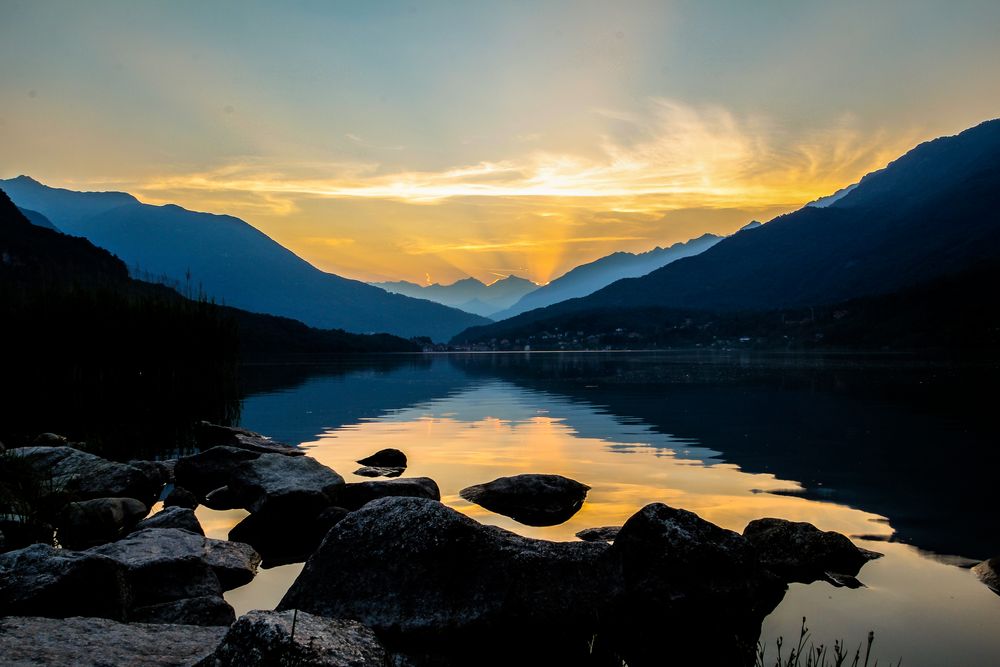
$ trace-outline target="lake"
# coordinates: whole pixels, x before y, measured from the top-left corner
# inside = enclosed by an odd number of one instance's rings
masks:
[[[753,519],[770,516],[810,522],[851,536],[859,546],[886,554],[860,571],[861,589],[836,588],[826,583],[794,584],[763,626],[764,641],[797,638],[801,617],[807,617],[815,642],[832,645],[837,638],[856,646],[873,629],[880,664],[989,666],[1000,661],[1000,598],[970,573],[969,565],[1000,553],[994,486],[1000,428],[995,412],[996,365],[921,361],[896,357],[649,353],[425,355],[250,365],[243,372],[242,426],[303,447],[312,456],[356,482],[356,460],[387,446],[403,450],[411,462],[404,476],[429,476],[438,482],[444,503],[474,518],[531,537],[570,541],[581,528],[620,524],[647,503],[657,501],[696,512],[705,519],[739,532]],[[460,488],[521,472],[559,473],[593,487],[581,511],[560,526],[528,527],[460,499]],[[263,570],[251,584],[226,594],[238,612],[274,606],[302,568],[297,563]],[[208,535],[223,538],[246,513],[201,509],[197,511]]]

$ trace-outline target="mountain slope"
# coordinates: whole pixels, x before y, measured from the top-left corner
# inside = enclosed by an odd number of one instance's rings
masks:
[[[406,281],[371,283],[389,292],[403,294],[411,297],[426,299],[482,316],[492,317],[494,313],[508,308],[524,296],[539,289],[538,285],[526,279],[514,275],[510,275],[488,285],[472,277],[460,280],[448,285],[435,284],[424,286]]]
[[[88,193],[50,188],[26,177],[0,181],[0,185],[18,205],[40,212],[66,233],[82,236],[122,258],[134,274],[184,286],[192,291],[197,290],[237,308],[294,318],[314,327],[362,332],[386,332],[407,337],[425,335],[442,341],[465,327],[485,322],[482,318],[429,302],[391,294],[360,282],[320,271],[245,222],[235,217],[193,212],[174,205],[156,206],[144,204],[124,193]]]
[[[56,231],[60,231],[52,223],[49,219],[40,213],[29,209],[19,208],[20,213],[30,222],[34,225]]]
[[[581,265],[523,297],[511,307],[494,315],[493,319],[502,320],[536,308],[540,308],[570,299],[588,295],[620,279],[643,276],[675,260],[702,253],[723,238],[712,234],[706,234],[700,237],[663,248],[658,247],[644,253],[617,252],[586,264]]]
[[[994,119],[958,134],[921,144],[885,168],[864,177],[855,188],[825,208],[807,207],[777,218],[751,233],[733,235],[702,254],[676,261],[641,278],[621,280],[589,296],[527,313],[505,323],[509,327],[561,314],[604,308],[650,307],[723,311],[767,310],[832,303],[848,299],[888,293],[924,283],[1000,258],[1000,214],[995,203],[995,193],[1000,191],[1000,121]]]

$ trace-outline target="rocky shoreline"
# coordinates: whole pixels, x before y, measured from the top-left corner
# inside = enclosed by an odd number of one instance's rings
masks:
[[[415,665],[522,664],[657,665],[712,647],[698,664],[751,665],[763,618],[779,604],[790,582],[861,586],[856,577],[865,563],[880,555],[859,548],[843,535],[776,518],[753,520],[741,534],[713,525],[690,512],[655,502],[640,509],[622,525],[582,531],[578,542],[554,542],[528,538],[478,522],[442,504],[433,479],[402,477],[406,456],[392,449],[362,460],[368,474],[391,478],[353,483],[295,448],[245,430],[204,424],[201,452],[172,461],[109,462],[48,434],[36,445],[8,450],[3,456],[46,480],[34,501],[61,504],[52,526],[8,513],[0,521],[0,651],[5,664],[184,665]],[[553,475],[519,475],[469,487],[462,496],[530,525],[566,519],[584,503],[587,485]],[[305,561],[304,569],[274,611],[255,611],[238,619],[222,593],[250,582],[260,566]],[[251,513],[223,540],[206,538],[192,509],[200,503],[215,509],[244,508]],[[165,509],[146,516],[160,498]]]

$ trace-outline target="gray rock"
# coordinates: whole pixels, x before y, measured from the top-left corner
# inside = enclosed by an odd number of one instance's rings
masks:
[[[0,655],[6,667],[34,667],[40,665],[72,665],[76,667],[100,667],[141,665],[145,667],[187,667],[197,662],[213,651],[225,633],[225,628],[176,625],[150,625],[139,623],[126,624],[99,618],[70,618],[58,620],[43,618],[0,618]]]
[[[622,528],[619,526],[607,526],[585,529],[576,533],[576,537],[584,541],[601,542],[607,542],[614,541]]]
[[[483,525],[435,501],[419,498],[380,498],[349,514],[334,526],[280,603],[279,610],[297,609],[326,617],[357,619],[388,639],[433,645],[450,652],[474,645],[476,635],[485,631],[519,639],[573,635],[585,641],[592,636],[598,617],[597,606],[606,594],[608,575],[602,564],[608,545],[579,542],[551,542],[525,538],[499,528]]]
[[[132,601],[132,590],[127,580],[125,569],[116,561],[100,555],[56,549],[48,545],[36,544],[23,549],[0,555],[0,615],[23,615],[62,618],[72,616],[96,616],[124,620]]]
[[[973,567],[972,570],[983,583],[1000,596],[1000,557],[995,557],[982,562]]]
[[[364,466],[395,468],[406,468],[408,464],[406,455],[402,451],[392,448],[386,448],[356,462]]]
[[[109,557],[124,565],[132,578],[142,580],[153,578],[191,561],[207,564],[217,576],[223,590],[229,590],[250,582],[255,575],[261,558],[249,545],[206,538],[184,530],[165,528],[153,528],[134,533],[120,541],[91,549],[84,553],[95,553]],[[194,597],[194,595],[180,595],[176,597]]]
[[[68,439],[64,436],[57,434],[48,432],[39,434],[33,441],[33,444],[40,446],[52,446],[57,447],[65,445],[68,443]]]
[[[147,460],[131,460],[126,463],[144,472],[146,476],[152,480],[156,480],[159,484],[164,485],[172,482],[174,474],[174,467],[176,463],[176,459],[157,461]]]
[[[92,500],[69,503],[60,514],[57,536],[62,547],[72,549],[82,549],[116,540],[129,530],[149,512],[147,506],[134,498],[101,498]]]
[[[230,489],[227,485],[213,490],[204,496],[202,504],[210,509],[221,511],[241,508],[241,501]]]
[[[199,535],[204,535],[204,531],[193,510],[180,507],[169,507],[139,522],[132,531],[137,532],[150,528],[172,528],[184,530]]]
[[[864,564],[882,554],[857,547],[843,534],[830,531],[821,531],[810,523],[789,521],[775,518],[765,518],[750,522],[742,533],[755,547],[763,565],[785,581],[807,583],[827,578],[827,573],[856,576]]]
[[[337,504],[349,510],[355,510],[374,500],[389,497],[410,497],[434,500],[440,500],[440,491],[435,481],[425,477],[405,478],[381,481],[371,481],[346,484],[340,493]]]
[[[164,501],[164,507],[179,507],[194,510],[198,504],[198,499],[194,494],[183,487],[179,486],[174,486],[167,495]]]
[[[307,613],[291,610],[283,612],[265,611],[253,611],[242,617],[230,628],[212,656],[200,663],[198,667],[269,667],[273,665],[312,665],[320,667],[383,667],[389,663],[387,653],[371,630],[358,622],[350,620],[321,618]]]
[[[248,511],[257,512],[267,499],[287,496],[302,497],[308,494],[322,494],[327,500],[327,505],[332,504],[344,486],[344,480],[340,475],[311,457],[291,457],[278,454],[261,454],[258,458],[241,462],[233,471],[228,483],[229,491]]]
[[[196,436],[199,445],[203,447],[224,446],[229,446],[262,453],[275,453],[293,456],[305,455],[304,451],[292,445],[275,441],[268,437],[252,431],[236,427],[227,427],[203,421],[197,425]]]
[[[459,491],[462,498],[497,513],[510,517],[523,524],[534,526],[548,526],[563,523],[579,511],[591,487],[560,475],[540,474],[522,474],[509,477],[502,477],[485,484],[471,486]]]
[[[86,452],[64,446],[56,447],[41,446],[18,448],[11,451],[28,462],[36,472],[51,481],[53,490],[67,491],[82,500],[115,497],[135,498],[150,507],[158,498],[161,486],[157,480],[150,479],[143,471],[126,464],[110,461]]]
[[[207,595],[198,597],[185,598],[146,606],[133,609],[130,615],[130,622],[211,626],[230,626],[236,619],[234,609],[219,595]]]
[[[355,475],[366,477],[383,477],[392,478],[399,477],[405,471],[405,467],[384,467],[364,466],[354,471]]]
[[[205,451],[178,459],[174,471],[175,482],[202,497],[212,491],[228,484],[236,467],[245,461],[256,459],[261,454],[249,450],[225,446],[216,446]]]

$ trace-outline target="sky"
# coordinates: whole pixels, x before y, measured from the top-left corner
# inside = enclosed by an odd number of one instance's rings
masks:
[[[87,190],[126,190],[147,202],[239,216],[322,269],[357,279],[448,283],[470,275],[487,282],[512,273],[545,283],[579,264],[618,250],[642,251],[709,233],[730,233],[753,219],[765,221],[854,182],[919,143],[1000,116],[1000,1],[686,2],[485,2],[194,2],[0,0],[0,178],[27,174],[50,185]]]

